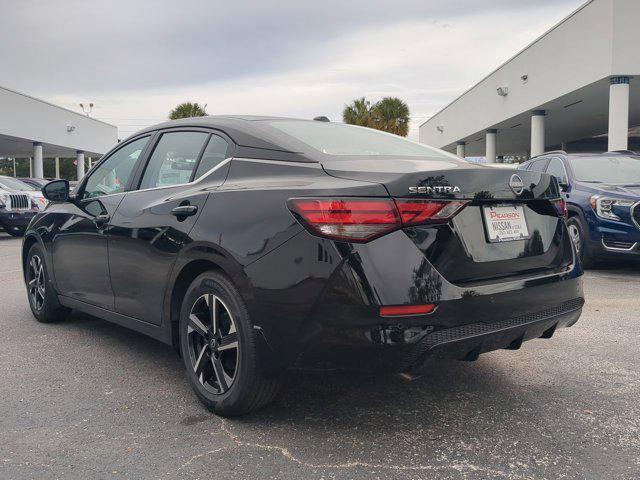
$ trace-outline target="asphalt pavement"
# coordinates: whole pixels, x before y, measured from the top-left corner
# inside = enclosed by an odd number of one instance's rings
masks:
[[[507,478],[627,479],[640,478],[640,266],[630,266],[587,271],[585,278],[586,303],[581,320],[574,327],[558,331],[553,339],[528,341],[519,351],[498,351],[481,356],[477,363],[440,362],[423,378],[408,383],[394,376],[341,374],[291,374],[278,400],[264,411],[239,419],[219,419],[201,406],[186,381],[180,359],[171,348],[146,337],[92,317],[75,313],[64,323],[43,325],[31,317],[21,276],[20,241],[0,233],[0,479],[169,479],[184,478],[217,479],[400,479],[427,478],[462,479]]]

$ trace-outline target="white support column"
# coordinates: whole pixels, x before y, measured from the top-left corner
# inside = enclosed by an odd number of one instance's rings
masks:
[[[88,166],[89,170],[91,169],[93,165],[92,158],[93,157],[88,157]]]
[[[462,141],[458,141],[456,147],[456,152],[457,156],[462,157],[460,158],[465,158],[465,152],[466,142]]]
[[[532,112],[531,123],[531,148],[530,146],[531,157],[542,155],[545,151],[545,110],[536,110]]]
[[[33,177],[33,157],[29,157],[29,177]]]
[[[38,142],[33,142],[33,160],[32,177],[37,178],[43,178],[44,174],[43,173],[43,156],[42,144]]]
[[[497,155],[497,129],[489,129],[486,133],[486,146],[485,157],[487,163],[496,163]]]
[[[59,157],[55,157],[55,178],[60,178],[60,161]]]
[[[629,112],[629,87],[630,77],[626,76],[610,77],[609,117],[608,146],[608,151],[623,150],[628,150]]]
[[[84,158],[85,160],[84,151],[78,150],[77,153],[77,157],[76,161],[77,165],[77,179],[78,181],[82,179],[84,177],[85,171]]]

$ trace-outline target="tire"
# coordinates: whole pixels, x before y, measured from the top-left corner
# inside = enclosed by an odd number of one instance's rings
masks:
[[[225,276],[215,271],[209,271],[198,276],[188,288],[182,304],[179,328],[181,353],[189,381],[198,398],[208,409],[221,416],[239,416],[258,410],[272,401],[280,390],[281,377],[267,377],[261,372],[255,330],[242,297],[231,281]],[[216,319],[214,330],[212,320],[214,310]]]
[[[583,268],[589,268],[593,267],[594,263],[587,250],[585,240],[584,229],[582,223],[578,217],[574,216],[569,218],[567,221],[567,228],[569,232],[569,235],[577,254]]]
[[[36,243],[30,249],[28,253],[25,268],[25,281],[28,299],[31,310],[36,320],[42,323],[50,323],[60,321],[67,317],[71,310],[62,306],[54,289],[47,267],[44,254],[40,245]]]

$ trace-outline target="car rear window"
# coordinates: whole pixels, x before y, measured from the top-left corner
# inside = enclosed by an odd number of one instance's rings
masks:
[[[268,122],[270,126],[323,154],[337,156],[379,156],[414,157],[459,158],[453,155],[438,149],[409,140],[399,136],[368,128],[336,123],[313,121],[276,120]]]

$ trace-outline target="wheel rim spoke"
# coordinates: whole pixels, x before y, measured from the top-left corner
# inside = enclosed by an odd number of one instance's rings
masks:
[[[209,328],[205,326],[202,322],[196,315],[192,313],[189,318],[188,333],[195,332],[206,339],[209,334]]]
[[[238,339],[236,333],[230,333],[229,335],[223,336],[218,349],[220,352],[224,351],[238,348]]]
[[[213,367],[214,373],[218,384],[222,394],[223,393],[228,390],[229,386],[227,385],[232,382],[228,382],[227,378],[230,378],[226,374],[220,360],[212,356],[211,361]]]
[[[211,323],[211,330],[213,335],[216,335],[218,332],[219,312],[218,306],[219,302],[217,297],[213,295],[208,295],[209,299],[208,306],[209,304]]]
[[[208,345],[205,344],[202,348],[198,357],[193,365],[196,375],[202,383],[202,376],[203,370],[209,357],[208,352]]]

